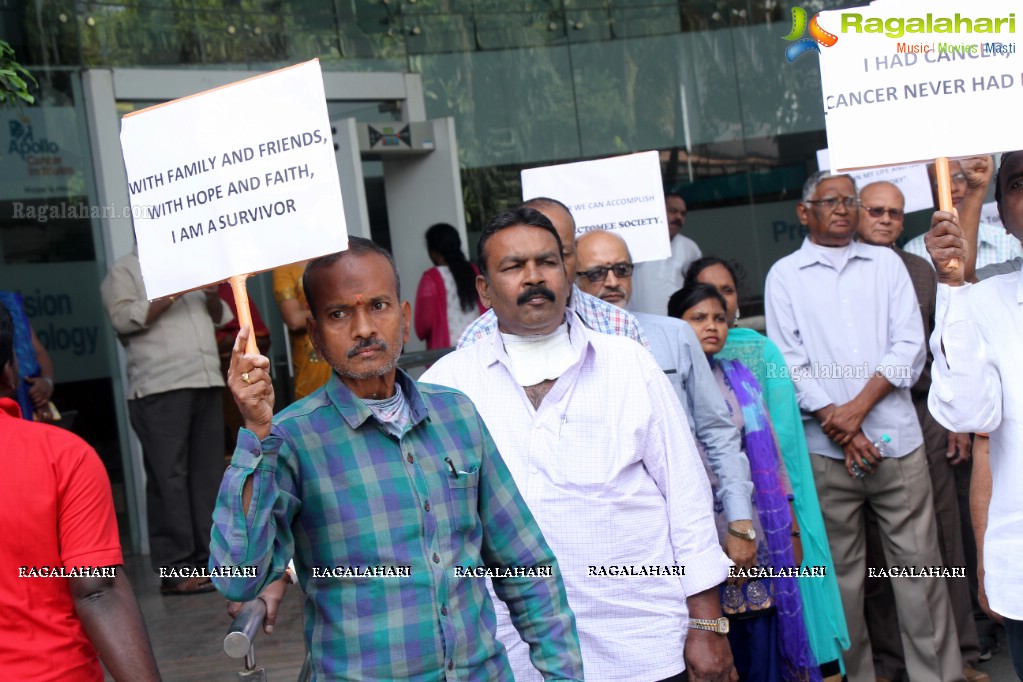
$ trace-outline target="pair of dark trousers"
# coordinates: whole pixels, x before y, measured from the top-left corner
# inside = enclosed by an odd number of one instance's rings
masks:
[[[208,561],[212,516],[219,486],[224,470],[224,423],[221,388],[211,388],[174,390],[128,401],[130,421],[142,445],[147,482],[147,508],[151,564],[155,571],[164,568],[206,567]]]
[[[931,482],[940,553],[944,566],[957,568],[971,565],[965,550],[956,482],[956,472],[947,459],[948,432],[932,417],[927,408],[925,395],[914,399],[923,433]],[[899,679],[905,670],[899,625],[890,578],[876,578],[867,581],[877,588],[865,598],[865,611],[877,676],[892,679]],[[964,664],[973,667],[979,662],[980,649],[970,592],[970,581],[976,581],[976,574],[971,569],[966,577],[945,578],[957,632],[959,647]],[[886,560],[875,515],[868,512],[867,538],[869,558],[875,567],[888,567],[892,562]]]

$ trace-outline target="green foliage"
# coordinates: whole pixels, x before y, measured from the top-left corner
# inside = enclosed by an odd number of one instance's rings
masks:
[[[34,86],[36,82],[32,75],[14,59],[14,50],[6,41],[0,40],[0,109],[23,103],[33,104],[35,100],[34,96],[29,93],[30,84]]]

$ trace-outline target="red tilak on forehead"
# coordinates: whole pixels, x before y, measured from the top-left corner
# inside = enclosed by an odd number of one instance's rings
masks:
[[[355,305],[359,305],[363,304],[362,297],[362,295],[357,293],[355,296]]]

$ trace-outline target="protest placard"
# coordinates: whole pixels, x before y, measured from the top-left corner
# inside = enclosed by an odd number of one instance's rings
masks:
[[[523,198],[548,197],[556,199],[569,207],[575,220],[577,236],[593,230],[611,230],[626,241],[634,262],[665,259],[671,255],[659,158],[657,151],[646,152],[592,161],[587,161],[523,170],[521,174]]]
[[[314,60],[128,114],[122,121],[121,139],[140,261],[148,298],[155,299],[347,248],[347,236],[338,173],[319,62]]]
[[[876,182],[889,182],[897,186],[904,196],[905,202],[904,211],[909,212],[933,209],[934,205],[930,182],[925,164],[909,164],[907,165],[888,166],[850,171],[848,173],[855,181],[858,189],[862,190],[866,185]],[[832,170],[828,148],[817,152],[818,168],[822,170]]]
[[[826,126],[833,169],[841,170],[934,160],[938,157],[958,157],[1023,148],[1023,130],[1016,123],[1023,100],[1023,53],[1018,39],[1023,29],[1023,17],[1017,22],[1013,0],[977,0],[968,4],[946,0],[925,3],[885,1],[869,6],[821,12],[816,20],[835,41],[819,49]]]

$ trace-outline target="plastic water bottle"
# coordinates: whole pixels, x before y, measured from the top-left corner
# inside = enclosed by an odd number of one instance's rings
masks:
[[[880,458],[884,458],[886,455],[886,446],[891,443],[891,439],[887,434],[883,434],[880,439],[876,440],[872,444],[878,452]],[[855,478],[860,479],[864,478],[866,474],[854,461],[851,465],[850,468]],[[875,466],[879,465],[880,461]]]

